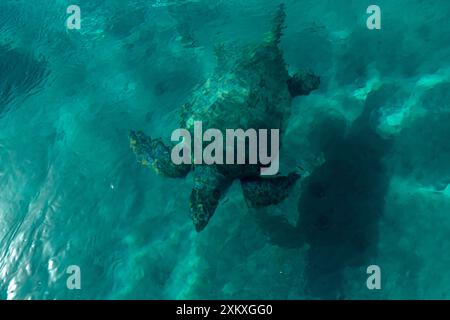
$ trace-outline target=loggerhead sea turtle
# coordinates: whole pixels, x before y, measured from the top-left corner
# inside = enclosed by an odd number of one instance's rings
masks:
[[[290,112],[292,99],[297,96],[306,95],[318,88],[320,81],[319,77],[309,72],[299,72],[293,76],[289,75],[279,44],[286,16],[284,5],[280,5],[273,21],[272,29],[260,44],[247,47],[232,55],[228,55],[222,50],[216,50],[218,65],[213,75],[195,92],[187,103],[183,105],[181,116],[181,126],[192,132],[194,121],[202,121],[203,127],[221,129],[267,129],[278,128],[281,134],[286,127]],[[286,198],[290,189],[301,175],[294,172],[286,176],[267,178],[260,176],[260,165],[229,165],[225,164],[203,165],[186,164],[176,165],[171,161],[171,148],[160,139],[153,139],[142,132],[130,131],[130,144],[138,159],[142,164],[150,166],[158,173],[173,178],[184,178],[190,171],[194,171],[194,185],[190,199],[191,216],[197,231],[203,230],[213,215],[220,201],[234,180],[239,178],[247,205],[254,208],[277,204]]]

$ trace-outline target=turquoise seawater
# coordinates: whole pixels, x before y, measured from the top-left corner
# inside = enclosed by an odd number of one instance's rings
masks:
[[[0,5],[0,299],[406,299],[450,299],[450,65],[450,2],[446,0],[285,0],[287,19],[281,46],[291,72],[309,68],[322,77],[319,91],[294,100],[289,125],[284,135],[280,158],[283,174],[301,166],[304,174],[283,204],[258,210],[247,209],[239,184],[233,184],[205,231],[196,233],[189,215],[189,199],[193,179],[167,179],[138,164],[128,144],[129,129],[141,129],[151,135],[168,138],[177,125],[179,108],[215,68],[214,46],[221,43],[238,46],[261,41],[279,4],[271,0],[76,0],[43,0],[29,1],[1,0]],[[81,30],[66,29],[66,8],[73,3],[81,8]],[[377,4],[381,9],[381,30],[369,30],[366,25],[368,5]],[[382,290],[367,290],[367,267],[371,265],[380,266]],[[81,290],[68,290],[68,266],[80,266]]]

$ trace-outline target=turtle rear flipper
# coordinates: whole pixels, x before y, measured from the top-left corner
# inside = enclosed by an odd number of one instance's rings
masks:
[[[191,217],[197,231],[198,232],[202,231],[207,225],[209,221],[214,214],[217,207],[220,201],[234,180],[221,174],[213,167],[208,165],[197,167],[195,171],[194,186],[191,194],[190,201]]]
[[[178,165],[174,164],[171,159],[171,149],[163,143],[161,139],[153,139],[140,131],[136,132],[131,130],[129,137],[130,141],[130,145],[137,157],[139,162],[143,165],[152,167],[157,173],[168,177],[177,178],[183,178],[191,171],[191,165],[182,164]]]
[[[252,208],[258,208],[277,204],[284,200],[288,195],[290,190],[301,176],[297,173],[292,173],[287,176],[271,178],[263,178],[259,177],[245,178],[241,179],[241,183],[245,199],[248,206]]]

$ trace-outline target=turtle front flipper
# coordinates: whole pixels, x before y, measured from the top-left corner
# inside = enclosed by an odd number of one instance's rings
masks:
[[[248,206],[252,208],[258,208],[277,204],[284,200],[288,195],[290,190],[301,176],[297,173],[292,173],[287,176],[282,177],[268,178],[254,177],[241,179],[241,183],[245,199]]]
[[[191,217],[197,231],[198,232],[202,231],[206,226],[213,215],[220,201],[234,180],[219,173],[213,166],[200,166],[195,168],[194,186],[191,194],[190,201]]]
[[[297,73],[293,76],[288,79],[287,83],[289,91],[292,97],[303,96],[309,95],[310,93],[318,88],[320,84],[320,77],[311,72],[306,72],[302,71]]]
[[[174,164],[171,159],[171,149],[163,143],[161,139],[153,139],[140,131],[131,131],[129,137],[130,141],[130,145],[137,157],[139,162],[143,165],[152,167],[157,173],[168,177],[177,178],[183,178],[191,171],[191,165],[182,164],[178,165]]]

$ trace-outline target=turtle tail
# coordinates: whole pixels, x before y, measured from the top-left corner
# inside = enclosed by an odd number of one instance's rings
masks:
[[[267,34],[266,39],[267,42],[270,43],[277,45],[280,43],[281,38],[283,34],[283,30],[285,27],[286,14],[285,11],[285,4],[281,3],[278,7],[276,14],[272,21],[272,30]]]

